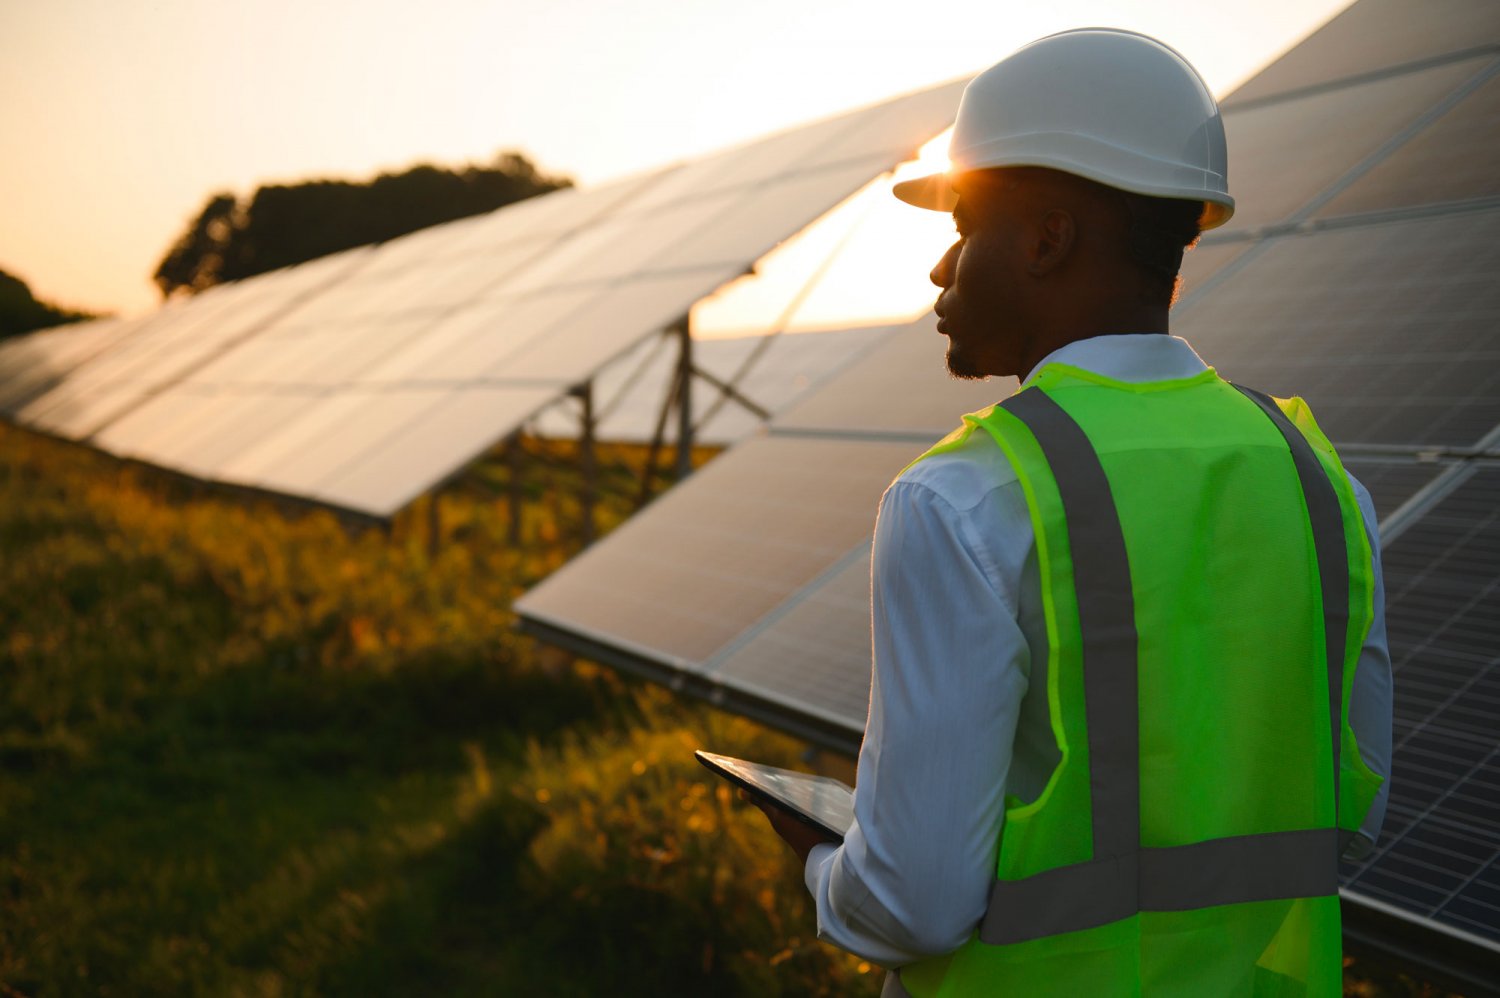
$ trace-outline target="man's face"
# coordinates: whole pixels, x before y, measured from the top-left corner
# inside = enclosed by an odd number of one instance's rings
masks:
[[[1031,330],[1026,317],[1029,300],[1023,249],[1027,230],[1024,220],[1025,197],[1020,179],[992,176],[987,177],[961,176],[955,186],[961,199],[953,212],[958,238],[931,272],[930,279],[942,290],[934,306],[939,317],[938,330],[949,338],[947,365],[952,376],[977,380],[990,375],[1026,374],[1020,370]]]

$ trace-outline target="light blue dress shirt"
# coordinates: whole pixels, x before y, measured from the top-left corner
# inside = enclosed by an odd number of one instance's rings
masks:
[[[1021,487],[1003,453],[986,434],[976,433],[963,448],[921,461],[902,474],[883,496],[875,532],[872,578],[873,664],[870,710],[858,764],[854,823],[843,845],[814,847],[804,872],[816,902],[819,938],[888,968],[953,951],[966,942],[984,913],[993,879],[1005,794],[1034,800],[1058,760],[1046,703],[1046,639],[1033,532]],[[1391,677],[1375,516],[1367,490],[1353,482],[1375,557],[1375,616],[1357,668],[1349,710],[1362,757],[1376,773],[1389,776],[1391,746]],[[1193,377],[1207,367],[1187,343],[1178,337],[1151,334],[1102,336],[1072,343],[1045,357],[1125,382]],[[1388,794],[1383,787],[1350,851],[1357,856],[1371,848],[1383,819]]]

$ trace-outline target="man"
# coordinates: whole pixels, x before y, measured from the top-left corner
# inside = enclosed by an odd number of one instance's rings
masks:
[[[889,968],[887,994],[1339,994],[1341,970],[1336,857],[1368,851],[1382,822],[1390,749],[1390,677],[1373,509],[1298,400],[1279,402],[1227,384],[1167,327],[1183,249],[1232,213],[1219,111],[1197,73],[1171,48],[1131,32],[1089,28],[1038,40],[979,76],[964,93],[946,174],[897,186],[903,201],[953,213],[959,238],[931,273],[955,377],[1020,376],[1022,391],[978,415],[902,473],[883,498],[874,541],[872,699],[858,770],[854,825],[837,848],[772,808],[767,816],[804,861],[822,938]]]

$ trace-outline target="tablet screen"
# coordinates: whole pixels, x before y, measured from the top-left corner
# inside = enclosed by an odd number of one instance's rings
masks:
[[[702,751],[694,754],[705,766],[743,787],[767,797],[840,841],[853,822],[853,789],[836,779],[793,771]]]

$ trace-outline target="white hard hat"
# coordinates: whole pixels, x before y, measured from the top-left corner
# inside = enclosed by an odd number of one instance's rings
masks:
[[[1142,195],[1204,201],[1202,229],[1214,228],[1230,219],[1235,205],[1227,190],[1227,153],[1223,125],[1216,102],[1196,70],[1175,50],[1145,35],[1117,29],[1087,28],[1058,33],[1032,42],[972,80],[963,94],[949,151],[950,171],[896,184],[895,196],[918,207],[949,212],[958,202],[951,183],[959,173],[1008,166],[1044,166]]]

